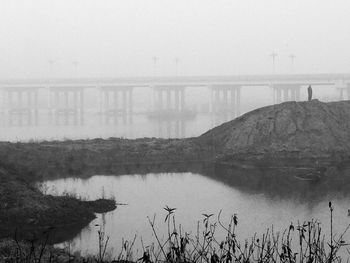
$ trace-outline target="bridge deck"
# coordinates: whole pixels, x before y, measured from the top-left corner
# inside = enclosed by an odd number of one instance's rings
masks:
[[[82,87],[87,88],[92,87],[111,86],[142,87],[146,86],[169,85],[199,86],[222,85],[228,84],[231,85],[254,85],[289,84],[295,84],[306,85],[310,84],[317,85],[317,84],[322,85],[341,83],[350,83],[350,74],[292,74],[280,75],[276,74],[274,75],[245,75],[223,76],[189,76],[139,77],[117,78],[62,78],[40,79],[0,79],[0,87],[15,87],[30,87],[34,88],[41,87],[64,86]]]

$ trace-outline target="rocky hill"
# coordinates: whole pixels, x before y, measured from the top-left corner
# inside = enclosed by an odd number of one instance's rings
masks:
[[[309,102],[287,102],[258,109],[250,112],[222,125],[210,130],[198,138],[198,142],[202,145],[207,145],[216,156],[230,156],[235,159],[244,158],[253,159],[314,158],[340,158],[342,159],[350,157],[350,101],[345,101],[326,103],[316,100]]]

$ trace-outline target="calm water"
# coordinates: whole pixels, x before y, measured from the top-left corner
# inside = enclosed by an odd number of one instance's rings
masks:
[[[33,111],[31,114],[16,112],[12,113],[8,112],[6,100],[0,107],[0,141],[55,140],[117,137],[134,138],[146,137],[179,138],[197,136],[218,125],[248,111],[264,106],[269,105],[273,103],[269,88],[265,87],[256,89],[247,87],[241,92],[242,102],[238,113],[228,112],[218,115],[209,113],[210,95],[208,88],[198,87],[190,87],[186,92],[186,109],[197,113],[193,118],[158,120],[148,118],[146,113],[152,110],[154,106],[152,89],[142,88],[134,90],[134,107],[132,116],[108,116],[101,114],[100,110],[99,99],[100,93],[93,89],[85,91],[85,105],[83,117],[71,114],[67,115],[62,114],[57,118],[50,110],[48,103],[48,94],[43,90],[39,91],[38,98],[38,112],[37,116]],[[259,99],[252,99],[250,95],[253,89]],[[0,90],[0,100],[2,95]],[[23,105],[18,106],[20,109]]]
[[[85,98],[86,102],[83,117],[63,114],[56,118],[48,105],[47,91],[41,90],[38,95],[38,112],[37,117],[33,111],[29,114],[17,112],[12,113],[8,112],[6,98],[0,107],[0,141],[9,141],[48,140],[78,139],[120,137],[131,138],[129,139],[144,137],[179,138],[197,136],[218,125],[240,115],[257,108],[273,104],[272,91],[267,87],[245,87],[241,93],[241,104],[237,112],[226,111],[219,114],[210,114],[209,108],[210,100],[210,94],[208,88],[198,87],[191,87],[186,90],[186,109],[197,113],[193,118],[189,118],[161,120],[149,119],[146,113],[153,110],[154,103],[152,99],[153,94],[151,89],[136,88],[134,94],[134,108],[132,116],[123,117],[119,115],[107,117],[100,112],[98,100],[100,94],[95,90],[86,90]],[[333,86],[314,87],[314,97],[324,101],[337,99]],[[301,98],[306,98],[306,89],[301,89]],[[0,90],[0,100],[4,99]],[[19,108],[26,105],[18,105]]]
[[[110,239],[110,252],[114,254],[119,250],[122,238],[132,240],[135,234],[137,235],[135,247],[141,249],[140,236],[145,244],[156,242],[146,216],[152,217],[156,214],[156,228],[161,237],[166,233],[166,226],[164,220],[166,213],[162,208],[166,205],[177,208],[176,213],[177,222],[181,223],[185,231],[192,233],[196,231],[197,221],[203,219],[202,213],[214,213],[216,219],[219,211],[223,209],[222,218],[225,223],[231,214],[237,213],[239,221],[237,233],[243,239],[262,232],[273,225],[276,231],[286,229],[291,222],[306,221],[314,218],[322,222],[324,230],[328,231],[330,218],[328,207],[328,201],[332,201],[334,205],[334,223],[336,231],[340,233],[350,222],[347,212],[350,205],[350,197],[347,192],[348,183],[341,181],[331,183],[302,181],[290,176],[286,181],[282,172],[277,171],[267,177],[269,171],[258,174],[247,171],[246,175],[242,177],[242,171],[234,171],[230,174],[216,175],[209,171],[204,175],[197,173],[164,173],[140,175],[134,174],[117,176],[109,175],[97,175],[87,179],[68,178],[48,181],[45,182],[47,192],[52,194],[73,193],[90,200],[103,196],[116,198],[117,202],[128,204],[118,206],[117,210],[99,216],[68,242],[75,250],[79,250],[83,253],[96,253],[98,246],[97,231],[103,226]]]
[[[171,120],[167,121],[155,120],[151,120],[144,115],[136,114],[131,119],[127,118],[125,122],[120,117],[116,120],[112,118],[107,119],[97,113],[89,112],[85,113],[84,124],[75,124],[72,116],[65,119],[63,116],[57,122],[49,117],[47,113],[41,112],[38,125],[29,124],[25,116],[0,116],[0,141],[19,141],[42,140],[86,139],[99,138],[120,137],[132,139],[146,137],[171,138],[180,138],[197,136],[203,133],[209,129],[230,119],[229,117],[225,118],[215,118],[209,115],[199,114],[193,119]]]

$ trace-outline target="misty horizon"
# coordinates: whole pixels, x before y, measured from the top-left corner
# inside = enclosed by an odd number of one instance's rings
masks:
[[[40,1],[13,1],[3,0],[0,4],[0,33],[2,37],[0,44],[0,79],[13,78],[70,78],[105,77],[178,76],[276,74],[350,73],[350,36],[348,28],[350,23],[350,3],[346,1],[337,1],[337,5],[328,1],[303,1],[283,2],[275,0],[263,1],[161,1],[144,2],[138,1]],[[272,54],[276,54],[274,70]]]

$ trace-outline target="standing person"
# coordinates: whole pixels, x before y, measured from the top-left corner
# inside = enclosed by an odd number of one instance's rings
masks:
[[[312,97],[312,90],[311,85],[309,85],[307,91],[308,89],[308,101],[311,101]]]

